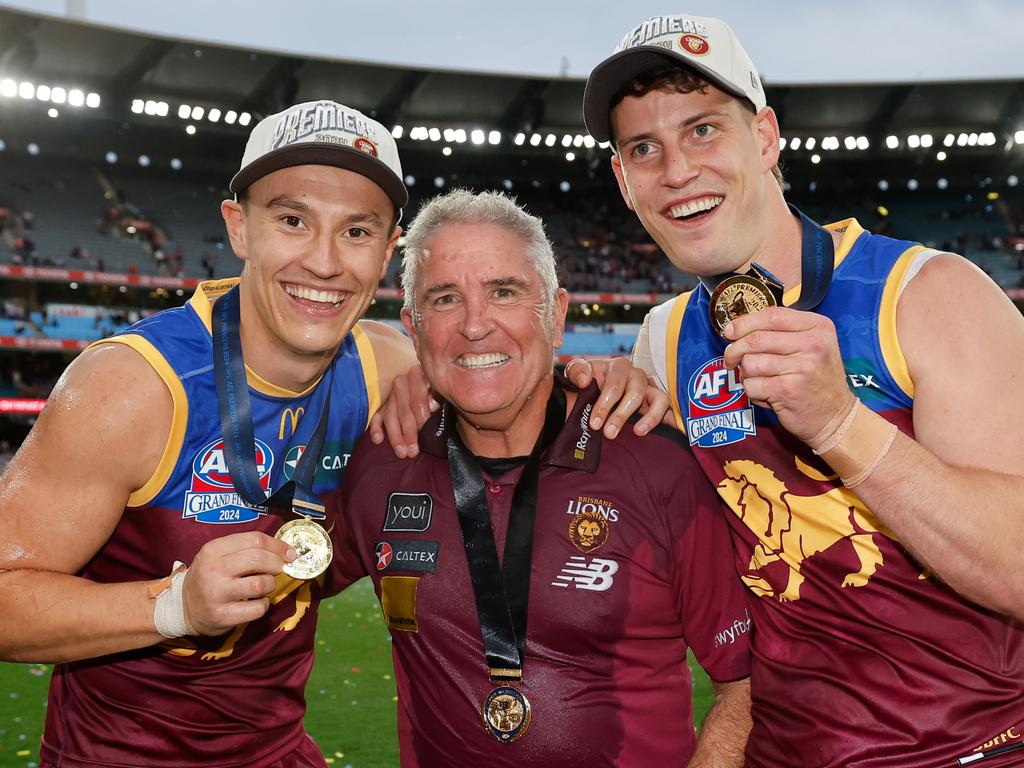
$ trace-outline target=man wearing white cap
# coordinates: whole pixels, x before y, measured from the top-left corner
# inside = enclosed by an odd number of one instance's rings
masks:
[[[398,220],[408,200],[395,144],[386,128],[349,107],[325,101],[300,104],[261,121],[253,131],[222,211],[232,246],[244,263],[241,279],[203,283],[186,306],[153,315],[120,335],[91,346],[69,367],[27,441],[0,481],[0,612],[0,656],[17,661],[54,662],[41,757],[43,766],[320,766],[325,761],[303,729],[304,687],[311,667],[316,614],[335,529],[324,504],[336,492],[349,452],[396,375],[414,360],[411,344],[397,332],[379,324],[355,325],[374,295],[399,236]]]
[[[585,94],[585,117],[592,136],[613,144],[612,166],[625,201],[676,266],[700,277],[702,286],[650,311],[633,358],[663,385],[701,466],[729,507],[739,573],[753,594],[753,719],[746,757],[750,766],[925,768],[981,762],[985,766],[1020,765],[1024,714],[1024,571],[1021,501],[1024,496],[1024,433],[1015,427],[1024,417],[1024,403],[1004,386],[1024,379],[1024,319],[983,272],[958,256],[871,234],[852,219],[821,227],[785,203],[778,167],[780,130],[754,66],[729,26],[717,19],[667,15],[647,20],[626,34],[614,53],[592,71]]]

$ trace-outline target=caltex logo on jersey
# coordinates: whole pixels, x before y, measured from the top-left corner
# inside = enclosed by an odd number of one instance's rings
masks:
[[[393,557],[393,550],[390,544],[386,542],[381,542],[376,545],[375,551],[376,559],[376,567],[378,571],[386,569],[391,562]]]
[[[686,427],[690,444],[705,448],[720,446],[736,442],[756,433],[753,409],[743,388],[738,370],[725,369],[723,357],[718,357],[706,363],[695,371],[687,386],[688,409]]]
[[[198,452],[193,462],[191,486],[185,497],[182,517],[195,519],[200,522],[217,524],[246,522],[257,519],[265,511],[249,507],[236,492],[228,470],[222,438],[212,442]],[[270,477],[274,459],[272,451],[263,441],[255,440],[255,458],[262,490],[269,491]]]
[[[284,463],[282,470],[285,480],[291,480],[305,449],[305,445],[298,445],[290,448],[285,456]]]

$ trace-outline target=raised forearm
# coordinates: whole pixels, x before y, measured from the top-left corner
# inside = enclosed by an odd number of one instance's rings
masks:
[[[695,752],[687,768],[740,768],[744,763],[745,748],[752,723],[750,711],[750,684],[749,679],[715,685],[716,698],[704,721],[698,737]]]
[[[864,480],[852,488],[877,519],[920,563],[964,597],[983,606],[1017,618],[1024,617],[1024,478],[985,469],[951,466],[911,438],[899,432],[884,457]],[[881,439],[881,417],[862,407],[852,425],[850,437],[843,440],[842,447],[823,456],[842,477],[857,473],[878,447],[866,445],[873,433],[875,443]]]
[[[0,632],[0,658],[8,661],[54,663],[85,659],[150,646],[164,639],[155,631],[153,620],[154,601],[147,596],[147,582],[112,584],[101,584],[70,575],[45,571],[11,570],[0,572]]]

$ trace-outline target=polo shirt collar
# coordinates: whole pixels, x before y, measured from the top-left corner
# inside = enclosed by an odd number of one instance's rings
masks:
[[[561,374],[555,373],[555,385],[568,392],[579,392],[570,414],[555,440],[544,453],[541,464],[547,466],[555,466],[595,473],[599,465],[603,433],[589,427],[589,419],[600,393],[595,381],[581,392]],[[420,430],[418,441],[422,452],[447,460],[447,442],[449,431],[455,424],[455,413],[450,404],[446,403],[430,417]]]

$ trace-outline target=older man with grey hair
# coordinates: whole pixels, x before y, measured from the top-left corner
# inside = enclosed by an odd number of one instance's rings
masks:
[[[581,391],[553,371],[553,351],[562,344],[568,297],[555,278],[554,257],[541,223],[503,194],[456,191],[427,203],[410,227],[404,259],[406,302],[402,315],[428,382],[447,403],[420,431],[421,454],[406,462],[367,438],[358,445],[350,463],[338,517],[342,546],[332,578],[335,588],[371,574],[392,637],[399,696],[399,737],[402,766],[550,766],[643,765],[739,766],[750,722],[747,600],[731,567],[728,534],[713,491],[674,430],[641,438],[626,430],[613,442],[587,425],[598,394],[596,387]],[[687,647],[716,682],[717,698],[698,738],[694,735]]]

